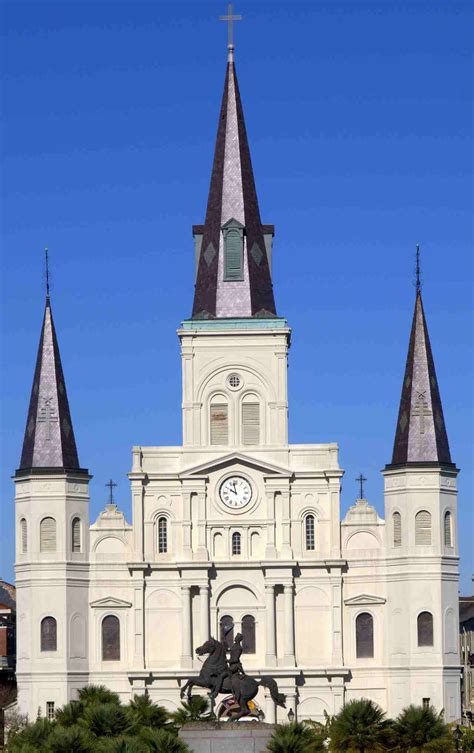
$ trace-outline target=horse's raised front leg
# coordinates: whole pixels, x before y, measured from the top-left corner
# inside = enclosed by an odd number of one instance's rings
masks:
[[[181,688],[180,694],[180,698],[184,698],[187,690],[188,692],[188,700],[192,692],[190,692],[193,685],[193,684],[192,680],[188,680],[185,685]]]

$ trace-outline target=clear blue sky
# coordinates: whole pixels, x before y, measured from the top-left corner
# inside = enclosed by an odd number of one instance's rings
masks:
[[[463,592],[470,592],[473,529],[472,186],[472,53],[473,3],[454,0],[349,2],[242,2],[234,9],[245,17],[236,29],[236,60],[263,220],[276,225],[274,279],[277,308],[294,329],[289,372],[291,442],[338,442],[343,469],[343,511],[355,500],[358,472],[366,474],[368,499],[383,513],[381,469],[390,459],[414,300],[413,276],[415,243],[422,244],[425,304],[453,458],[461,469],[459,492]],[[117,502],[130,515],[128,480],[132,444],[180,444],[180,363],[176,327],[190,314],[193,292],[193,248],[191,224],[203,222],[226,59],[226,28],[216,18],[227,9],[222,2],[4,2],[2,8],[2,61],[4,70],[3,181],[3,367],[1,576],[12,579],[14,503],[10,476],[18,465],[43,311],[43,246],[51,248],[53,306],[81,463],[91,471],[91,519],[104,505],[110,476],[118,482]]]

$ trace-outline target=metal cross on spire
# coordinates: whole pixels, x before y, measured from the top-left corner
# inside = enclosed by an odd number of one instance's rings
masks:
[[[367,479],[366,476],[365,478],[361,472],[359,476],[355,479],[360,485],[360,495],[359,499],[365,499],[364,494],[364,482],[368,480]]]
[[[419,244],[417,244],[416,249],[416,283],[415,281],[416,289],[416,294],[420,293],[421,289],[420,263],[420,248]]]
[[[233,15],[233,5],[229,2],[227,15],[218,17],[222,21],[227,21],[228,25],[228,47],[229,57],[228,55],[229,62],[233,62],[233,52],[234,48],[233,39],[233,21],[240,21],[244,18],[240,15]]]
[[[105,486],[109,488],[109,504],[114,504],[114,501],[113,488],[117,486],[117,485],[111,478],[108,483]]]
[[[45,268],[46,290],[46,296],[49,301],[50,293],[49,270],[49,260],[48,249],[46,246],[44,250],[45,256]]]

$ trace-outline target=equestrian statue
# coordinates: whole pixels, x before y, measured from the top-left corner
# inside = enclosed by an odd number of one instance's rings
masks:
[[[203,664],[198,677],[189,679],[180,691],[182,699],[186,693],[189,701],[193,686],[210,689],[211,710],[213,714],[216,697],[221,693],[232,693],[240,709],[238,713],[232,717],[234,721],[251,713],[248,702],[256,696],[260,686],[268,688],[272,699],[276,704],[285,708],[286,696],[279,692],[276,681],[268,676],[264,676],[258,681],[246,674],[240,660],[242,652],[242,634],[238,633],[235,637],[234,642],[229,650],[229,660],[226,656],[227,650],[226,645],[212,637],[195,651],[198,656],[208,655]]]

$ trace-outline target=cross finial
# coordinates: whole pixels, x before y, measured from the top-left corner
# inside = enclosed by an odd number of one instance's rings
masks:
[[[46,297],[48,301],[50,297],[49,269],[49,260],[48,249],[46,246],[44,250],[45,256],[45,268],[46,290]]]
[[[109,488],[109,504],[114,504],[113,488],[117,486],[117,485],[111,478],[108,483],[105,486]]]
[[[416,283],[415,281],[417,295],[420,293],[421,289],[420,262],[420,248],[419,244],[417,244],[416,249]]]
[[[360,495],[359,499],[365,499],[364,494],[364,482],[368,480],[367,479],[366,476],[365,478],[361,472],[359,476],[355,479],[360,485]]]
[[[233,15],[233,5],[229,2],[227,15],[218,17],[222,21],[227,21],[228,25],[228,61],[233,63],[233,53],[234,49],[233,38],[233,22],[242,20],[242,15]]]

